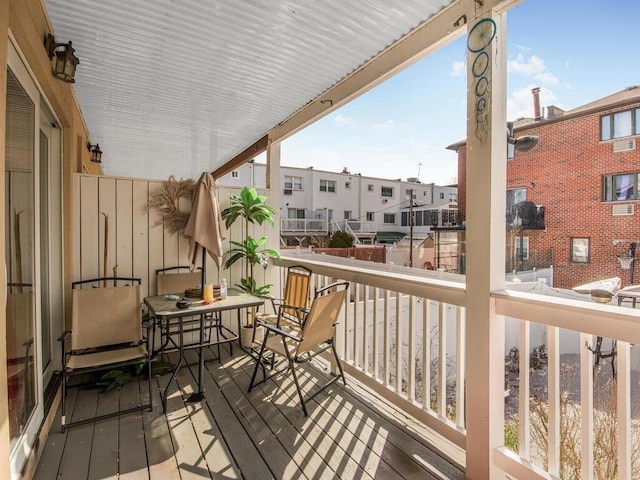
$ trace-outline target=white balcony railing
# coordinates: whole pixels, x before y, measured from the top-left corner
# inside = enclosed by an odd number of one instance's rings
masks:
[[[281,218],[281,232],[284,233],[313,234],[328,234],[328,224],[327,220],[321,219],[303,219]]]
[[[520,479],[584,478],[612,478],[612,471],[621,479],[640,478],[638,408],[632,409],[631,358],[637,363],[631,344],[640,344],[640,310],[512,291],[492,293],[498,314],[506,316],[506,328],[517,331],[519,356],[514,391],[509,394],[517,396],[515,445],[500,447],[492,457],[493,465],[508,475]],[[347,372],[463,449],[466,443],[465,405],[474,398],[474,392],[465,392],[465,352],[473,346],[465,336],[465,285],[463,276],[403,268],[309,254],[281,258],[280,265],[304,264],[314,271],[315,288],[339,279],[350,281],[350,297],[337,331],[337,349]],[[593,349],[596,336],[617,340],[616,376],[612,378],[611,368],[593,370],[594,356],[587,346]],[[543,366],[537,369],[530,363],[530,352],[542,341],[545,346]],[[560,357],[560,341],[573,343],[574,357]],[[579,453],[577,463],[566,455],[571,447]],[[507,433],[513,432],[512,418],[507,415]],[[568,431],[575,436],[566,442]],[[609,434],[607,441],[597,436]]]

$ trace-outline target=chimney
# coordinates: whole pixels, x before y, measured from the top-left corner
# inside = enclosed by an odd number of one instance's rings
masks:
[[[540,87],[536,87],[531,90],[531,91],[533,95],[534,105],[534,118],[536,121],[542,119],[540,104],[540,99],[539,95],[540,91]]]

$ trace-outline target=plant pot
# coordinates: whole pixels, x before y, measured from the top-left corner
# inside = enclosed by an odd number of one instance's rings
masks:
[[[265,328],[259,325],[255,327],[254,342],[254,344],[261,345],[264,339],[265,332]]]
[[[241,343],[243,348],[248,349],[252,348],[253,344],[253,338],[254,330],[253,326],[241,326]]]

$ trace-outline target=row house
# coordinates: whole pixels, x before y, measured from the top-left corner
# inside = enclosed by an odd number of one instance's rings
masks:
[[[636,247],[640,238],[639,212],[635,211],[639,199],[640,153],[636,145],[640,130],[640,87],[633,86],[568,111],[552,105],[546,108],[547,116],[542,116],[537,89],[532,89],[534,118],[519,119],[513,123],[513,137],[538,136],[539,144],[527,152],[520,152],[509,145],[507,156],[507,213],[506,222],[507,240],[506,271],[517,271],[554,266],[554,286],[568,288],[618,275],[625,286],[634,282]],[[466,165],[466,144],[462,142],[447,147],[458,151],[459,193],[459,214],[461,221],[465,220],[467,192],[465,177]]]
[[[418,178],[398,179],[386,179],[364,176],[359,173],[352,173],[346,167],[340,172],[332,172],[311,167],[303,168],[281,166],[280,172],[281,189],[280,204],[280,232],[283,244],[307,246],[325,239],[336,230],[344,230],[354,235],[357,243],[378,244],[392,243],[409,234],[408,211],[413,207],[419,217],[416,233],[424,237],[432,225],[447,225],[456,221],[453,217],[457,198],[457,186],[439,186],[432,183],[421,183]],[[249,186],[264,190],[266,183],[266,164],[251,161],[220,178],[219,184],[238,187]],[[427,211],[428,223],[423,223],[423,211]],[[433,209],[435,216],[429,213]]]

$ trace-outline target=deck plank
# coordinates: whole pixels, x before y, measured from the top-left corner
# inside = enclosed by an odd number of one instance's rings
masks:
[[[120,480],[149,480],[149,476],[145,443],[145,434],[143,426],[142,411],[119,416],[120,474]],[[128,382],[121,387],[120,409],[124,410],[141,405],[140,388],[147,388],[146,380],[141,375],[137,381]]]
[[[223,437],[206,403],[200,402],[195,404],[190,416],[198,440],[210,472],[213,478],[238,479],[242,478],[233,458],[226,445]],[[196,381],[185,385],[184,382],[179,382],[179,386],[182,393],[183,398],[187,398],[195,391]]]
[[[91,480],[113,479],[117,479],[119,471],[118,468],[119,448],[118,437],[118,422],[106,420],[98,422],[94,426],[88,478]],[[101,393],[98,398],[96,414],[101,415],[119,410],[120,398],[120,389],[115,389],[108,392]]]
[[[68,431],[64,433],[61,432],[61,407],[59,407],[55,416],[41,456],[34,476],[34,480],[49,480],[57,477],[61,464],[67,439]],[[72,412],[75,406],[75,402],[77,395],[77,389],[71,389],[68,394],[66,399],[68,412]]]
[[[336,443],[336,437],[328,437],[317,424],[318,419],[313,410],[313,404],[308,404],[310,417],[304,417],[295,386],[290,375],[282,375],[273,380],[256,387],[261,391],[263,396],[271,398],[271,402],[281,413],[296,431],[296,440],[302,439],[309,444],[310,448],[317,452],[326,464],[329,470],[328,474],[345,478],[358,478],[369,479],[374,478],[352,460],[349,453]],[[239,386],[248,385],[253,371],[254,362],[236,361],[238,371],[244,372],[244,378],[237,377],[239,381]],[[304,392],[307,383],[304,379],[300,379]]]
[[[88,423],[88,424],[76,426],[68,430],[67,440],[58,476],[58,480],[75,480],[84,478],[88,478],[94,427],[94,423]],[[98,400],[98,391],[94,389],[87,390],[80,388],[77,393],[77,397],[71,417],[72,422],[95,416]]]
[[[167,400],[167,415],[168,423],[174,442],[175,453],[180,475],[183,480],[210,478],[208,467],[193,427],[190,415],[195,406],[184,402],[181,392],[174,384]],[[178,382],[187,383],[190,375],[187,369],[182,369],[177,376]]]
[[[308,478],[299,468],[286,451],[260,415],[257,409],[238,387],[229,374],[220,363],[208,363],[209,371],[225,397],[233,409],[237,411],[239,419],[259,451],[263,459],[268,466],[272,476],[278,479],[283,478],[297,478],[301,479]],[[262,476],[256,478],[268,478],[265,471]]]
[[[147,459],[149,470],[149,476],[151,480],[179,480],[180,476],[174,452],[174,448],[170,430],[168,426],[167,419],[162,411],[159,384],[159,379],[153,379],[154,404],[154,408],[152,412],[143,412],[143,424],[145,435],[145,445],[147,453]],[[141,389],[141,401],[146,402],[148,397],[148,393],[145,389]],[[163,385],[168,379],[167,375],[161,380]]]
[[[244,479],[268,479],[275,478],[262,456],[255,443],[255,438],[248,433],[249,425],[242,421],[240,412],[232,407],[218,385],[213,379],[209,370],[213,368],[219,368],[217,361],[215,365],[207,365],[207,373],[204,377],[205,396],[209,412],[213,415],[229,449]]]
[[[371,480],[392,478],[413,480],[418,479],[458,480],[464,477],[462,468],[442,454],[448,450],[430,436],[420,435],[424,426],[375,396],[355,380],[349,379],[346,388],[339,381],[308,403],[309,417],[304,416],[290,375],[282,375],[246,392],[254,364],[250,356],[236,350],[233,358],[225,351],[221,362],[207,361],[204,378],[205,400],[192,404],[184,402],[197,384],[187,369],[181,369],[169,395],[167,416],[162,413],[160,394],[170,375],[153,379],[153,394],[155,411],[122,416],[73,428],[62,434],[55,426],[47,439],[36,474],[35,480],[107,478],[166,480],[215,479],[315,479],[331,478]],[[127,408],[139,403],[146,403],[148,395],[146,380],[142,375],[138,381],[126,385],[118,392],[101,393],[95,390],[71,389],[68,398],[68,414],[73,421],[109,411],[114,407]],[[298,369],[305,392],[319,379],[325,379],[327,375],[322,366],[312,365]],[[59,425],[60,411],[55,421]]]

